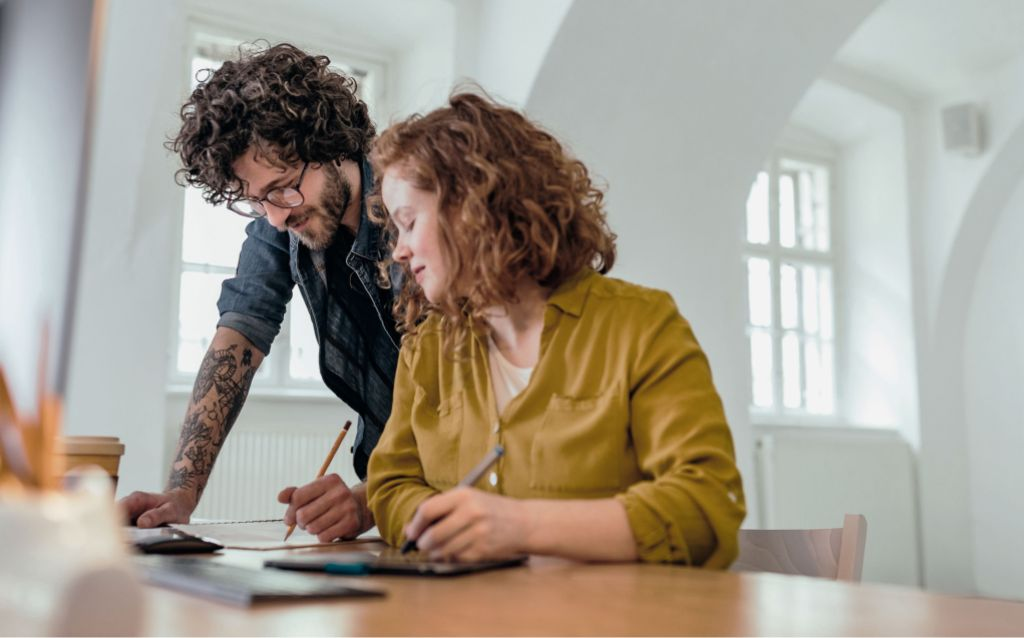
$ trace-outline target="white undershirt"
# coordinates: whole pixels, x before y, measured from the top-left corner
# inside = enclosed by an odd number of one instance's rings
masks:
[[[528,383],[534,368],[523,368],[515,366],[502,354],[492,338],[488,335],[489,364],[493,391],[498,414],[500,414],[511,400],[524,390]]]

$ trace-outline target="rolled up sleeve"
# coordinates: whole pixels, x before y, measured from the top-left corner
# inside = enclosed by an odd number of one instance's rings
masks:
[[[616,497],[624,506],[642,560],[650,562],[676,562],[722,569],[734,560],[738,552],[738,531],[746,512],[741,478],[736,466],[732,438],[725,419],[722,403],[713,385],[709,365],[688,324],[666,293],[663,302],[655,305],[632,370],[631,431],[641,471],[652,478],[635,484]]]
[[[294,284],[289,266],[289,239],[287,233],[279,233],[264,219],[252,221],[246,228],[247,237],[242,246],[235,276],[224,281],[218,303],[220,318],[217,325],[234,329],[250,340],[254,346],[266,355],[280,330],[287,304],[291,298]]]
[[[370,458],[368,477],[368,504],[383,539],[392,546],[400,546],[404,541],[403,527],[412,517],[420,503],[439,492],[427,484],[420,459],[412,423],[412,408],[416,392],[411,363],[414,345],[406,343],[400,352],[395,381],[391,414],[379,441]]]

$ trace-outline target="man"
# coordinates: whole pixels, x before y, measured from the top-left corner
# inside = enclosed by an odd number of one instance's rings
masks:
[[[366,202],[373,180],[365,159],[375,132],[365,104],[355,96],[355,81],[328,69],[328,58],[309,55],[284,43],[225,64],[204,80],[181,109],[182,128],[168,146],[180,155],[184,167],[177,172],[178,182],[202,188],[206,201],[256,219],[248,225],[235,276],[224,283],[218,305],[221,314],[215,336],[199,369],[165,492],[135,492],[121,501],[122,508],[141,528],[188,520],[198,503],[217,456],[244,403],[255,372],[271,348],[296,283],[310,313],[320,346],[320,371],[327,386],[360,415],[354,458],[356,473],[365,480],[367,462],[389,413],[399,343],[391,313],[392,291],[378,287],[377,265],[386,250],[379,229],[367,219]],[[323,541],[352,537],[373,526],[363,483],[350,489],[335,473],[298,488],[285,488],[277,498],[288,505],[284,523],[296,523]]]

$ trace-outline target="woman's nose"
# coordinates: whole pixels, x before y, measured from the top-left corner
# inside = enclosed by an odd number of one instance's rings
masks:
[[[393,259],[397,262],[403,262],[408,260],[411,254],[406,243],[400,237],[393,250],[392,255]]]

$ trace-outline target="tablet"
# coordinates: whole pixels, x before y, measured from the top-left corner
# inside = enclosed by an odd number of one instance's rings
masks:
[[[521,555],[499,560],[472,562],[433,561],[417,552],[402,554],[397,549],[389,548],[378,553],[370,552],[342,552],[318,553],[282,559],[264,561],[264,567],[286,570],[322,572],[345,575],[376,574],[426,576],[455,576],[502,568],[514,567],[524,564],[528,557]]]

